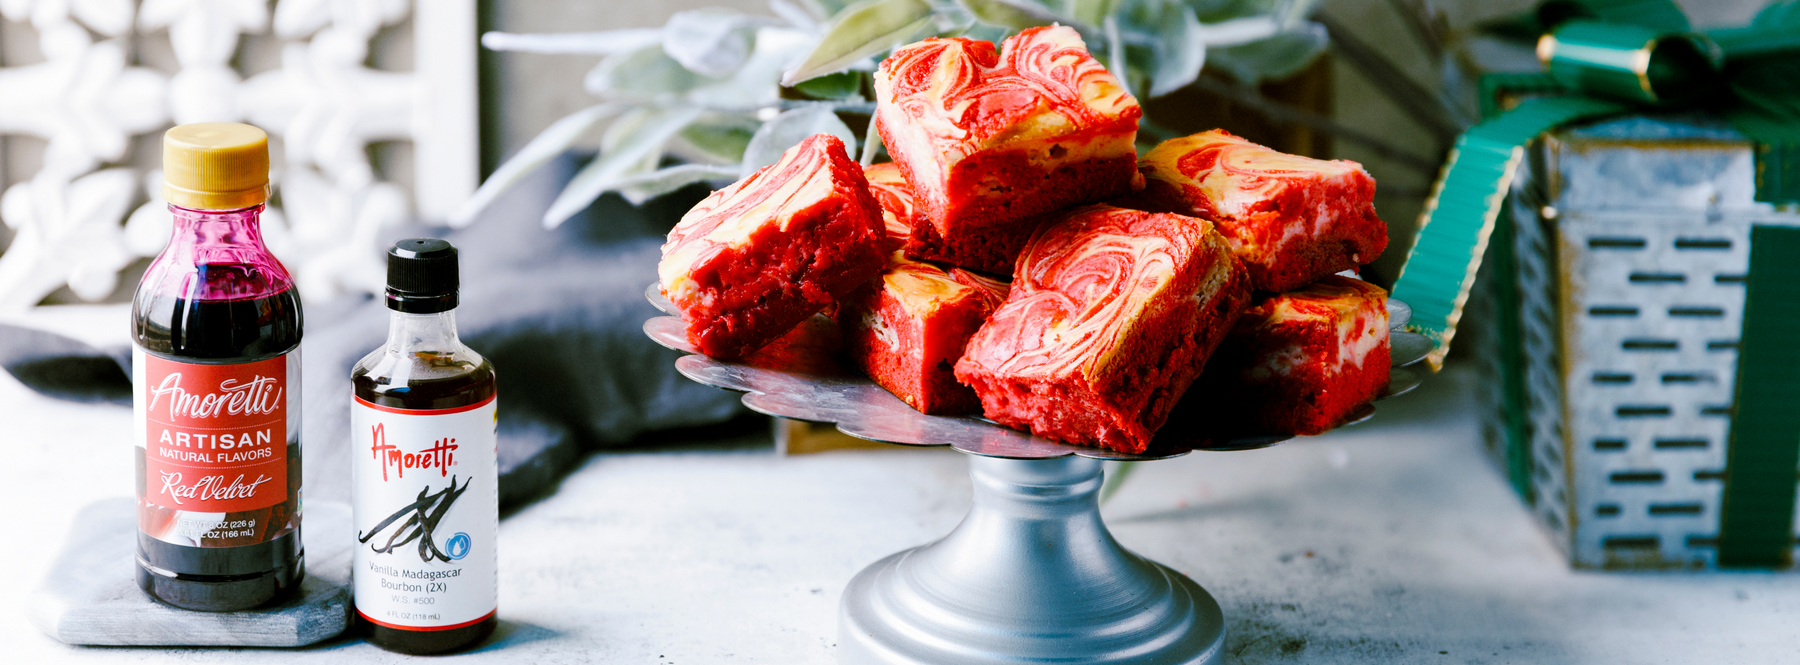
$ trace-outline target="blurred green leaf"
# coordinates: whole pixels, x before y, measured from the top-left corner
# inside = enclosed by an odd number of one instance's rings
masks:
[[[1204,23],[1213,23],[1241,17],[1271,14],[1291,0],[1184,0],[1186,4],[1194,9],[1198,18]]]
[[[635,205],[640,205],[650,199],[676,190],[689,184],[702,181],[727,182],[736,179],[739,169],[737,165],[682,164],[620,179],[615,185],[627,201]]]
[[[1212,48],[1222,48],[1264,40],[1282,32],[1280,25],[1272,16],[1254,16],[1231,19],[1201,26],[1201,38]]]
[[[764,124],[757,132],[746,149],[740,171],[740,177],[747,177],[758,169],[777,163],[785,151],[810,136],[821,133],[832,134],[844,142],[847,151],[855,151],[856,136],[836,115],[829,105],[820,104],[807,106],[784,112]]]
[[[1132,461],[1109,461],[1105,463],[1102,486],[1098,494],[1098,502],[1103,505],[1110,501],[1123,486],[1136,469],[1137,463]]]
[[[729,77],[713,80],[688,92],[685,98],[691,103],[714,109],[739,109],[747,111],[780,103],[780,81],[783,68],[801,57],[811,45],[812,35],[798,30],[782,27],[765,27],[758,31],[754,50],[748,60]]]
[[[1329,35],[1321,24],[1307,22],[1291,31],[1278,34],[1262,40],[1225,48],[1209,50],[1208,63],[1224,71],[1240,82],[1249,85],[1255,85],[1265,80],[1282,78],[1293,75],[1308,66],[1329,44]]]
[[[1067,0],[1065,9],[1063,13],[1077,20],[1092,24],[1100,24],[1106,16],[1112,13],[1113,5],[1113,0]]]
[[[911,38],[928,24],[933,14],[932,6],[923,0],[864,0],[837,13],[826,28],[824,35],[808,56],[782,79],[782,85],[792,85],[811,78],[844,70],[858,61],[895,46]]]
[[[811,11],[803,9],[787,0],[769,0],[769,7],[772,12],[793,27],[809,31],[818,29],[821,16],[815,16]]]
[[[973,23],[958,36],[998,44],[1013,32],[1004,27],[987,24],[978,21]]]
[[[629,52],[607,56],[587,75],[585,83],[587,91],[598,96],[646,101],[668,100],[713,80],[692,72],[666,54],[659,44]]]
[[[828,100],[843,100],[859,94],[862,87],[863,73],[854,71],[845,71],[809,79],[792,86],[797,90],[815,99]]]
[[[1200,24],[1191,7],[1179,4],[1169,4],[1161,22],[1162,26],[1154,48],[1155,64],[1151,72],[1148,96],[1157,97],[1173,92],[1193,82],[1199,75],[1205,61],[1207,44],[1202,36]]]
[[[618,114],[629,107],[618,103],[606,103],[584,109],[556,121],[500,166],[448,220],[452,227],[466,226],[499,196],[552,159],[560,155],[602,120]]]
[[[749,116],[738,114],[712,114],[699,120],[683,129],[679,136],[688,144],[721,162],[731,163],[734,170],[741,161],[745,149],[761,124]]]
[[[1069,25],[1086,24],[1076,29],[1091,32],[1091,22],[1080,22],[1059,14],[1042,5],[1026,0],[957,0],[957,3],[982,22],[1015,30],[1020,30],[1059,23]]]
[[[653,106],[641,106],[625,113],[610,123],[600,139],[600,155],[614,154],[630,140],[651,126],[664,113],[663,109]],[[621,173],[626,174],[641,174],[655,170],[660,164],[664,151],[664,144],[657,144],[653,149],[641,150],[636,162],[626,165]]]
[[[754,29],[761,22],[734,11],[718,8],[703,8],[673,13],[663,29],[661,46],[668,56],[689,70],[703,76],[721,77],[729,74],[743,64],[750,54],[755,36]]]
[[[1108,49],[1105,63],[1108,68],[1126,89],[1127,94],[1132,94],[1132,90],[1141,89],[1130,77],[1131,68],[1128,63],[1126,43],[1116,16],[1108,14],[1103,21],[1105,39]]]
[[[819,17],[829,18],[837,15],[851,4],[845,0],[802,0],[803,4],[816,13]]]
[[[591,54],[604,55],[627,52],[662,43],[663,30],[655,28],[638,28],[587,33],[525,34],[490,32],[483,34],[481,44],[490,50],[501,51],[555,54]]]
[[[872,117],[866,128],[859,162],[863,167],[873,164],[878,153],[882,151],[883,146],[878,125]]]
[[[647,155],[660,152],[669,139],[701,115],[701,109],[690,106],[650,109],[645,121],[628,133],[622,132],[613,150],[603,153],[577,173],[550,206],[543,218],[546,228],[555,228],[585,208],[606,191],[618,188],[620,182],[645,161]]]

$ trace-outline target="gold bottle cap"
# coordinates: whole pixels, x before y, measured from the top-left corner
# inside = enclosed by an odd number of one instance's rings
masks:
[[[267,134],[259,128],[242,123],[194,123],[174,127],[165,133],[163,146],[164,198],[167,202],[184,208],[208,210],[228,210],[245,208],[265,203],[269,197],[269,162]]]

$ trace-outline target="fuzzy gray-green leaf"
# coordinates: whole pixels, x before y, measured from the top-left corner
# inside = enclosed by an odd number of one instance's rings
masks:
[[[674,191],[694,182],[710,181],[717,182],[734,180],[738,174],[738,165],[681,164],[646,173],[629,176],[619,180],[614,184],[628,202],[638,206],[652,198]]]
[[[679,135],[684,142],[717,161],[731,163],[735,169],[750,141],[761,124],[750,116],[739,114],[711,114],[684,128]]]
[[[745,152],[740,172],[740,176],[748,176],[760,168],[777,163],[785,151],[809,136],[822,133],[832,134],[844,142],[847,151],[855,149],[856,136],[836,115],[828,105],[820,104],[790,110],[782,113],[762,126],[751,141]]]
[[[1322,25],[1307,22],[1293,30],[1264,39],[1226,48],[1217,48],[1209,51],[1209,63],[1223,69],[1242,83],[1253,85],[1267,79],[1279,79],[1296,73],[1310,64],[1327,46],[1329,37]]]
[[[1156,60],[1152,71],[1148,97],[1158,97],[1182,88],[1195,80],[1199,75],[1205,61],[1207,45],[1202,36],[1201,26],[1192,8],[1184,5],[1172,4],[1164,14],[1160,33],[1155,46]]]
[[[1111,13],[1113,5],[1112,0],[1067,0],[1065,14],[1077,20],[1096,25],[1101,23],[1107,15]]]
[[[928,24],[933,14],[932,6],[923,0],[863,0],[838,12],[826,28],[824,36],[799,66],[785,74],[782,85],[792,85],[811,78],[844,70],[858,61],[895,46],[912,37]]]
[[[664,53],[687,69],[702,76],[725,76],[744,64],[744,59],[750,57],[750,49],[756,38],[755,24],[742,14],[717,8],[707,8],[676,12],[663,26],[662,45]]]
[[[854,71],[845,71],[809,79],[792,86],[797,90],[816,99],[829,100],[844,100],[860,93],[862,85],[862,73]]]
[[[660,150],[666,142],[683,128],[700,116],[702,110],[691,106],[660,110],[628,135],[621,137],[614,149],[601,155],[575,175],[545,213],[543,220],[546,228],[554,228],[585,208],[606,191],[617,188],[619,182],[644,161],[647,155]]]
[[[607,56],[586,77],[586,90],[596,95],[645,101],[669,99],[713,81],[686,68],[666,54],[661,45],[657,44],[626,53]]]
[[[617,103],[607,103],[587,108],[558,120],[534,138],[516,154],[501,165],[449,219],[450,226],[460,227],[467,225],[500,195],[550,160],[561,154],[602,120],[617,114],[628,107]]]
[[[1070,17],[1060,15],[1043,6],[1027,0],[956,0],[959,4],[983,23],[1019,30],[1058,23],[1069,24],[1073,22]]]

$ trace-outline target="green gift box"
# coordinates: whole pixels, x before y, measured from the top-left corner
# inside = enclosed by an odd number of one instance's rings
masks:
[[[1425,208],[1417,236],[1392,293],[1414,307],[1411,328],[1436,342],[1430,365],[1439,366],[1462,328],[1488,375],[1488,437],[1512,482],[1579,566],[1610,568],[1740,566],[1789,567],[1794,561],[1796,486],[1800,471],[1800,276],[1800,26],[1800,1],[1771,4],[1744,27],[1695,31],[1667,0],[1550,0],[1518,23],[1535,41],[1543,71],[1482,76],[1483,121],[1459,136]]]
[[[1598,568],[1699,568],[1723,565],[1790,566],[1796,544],[1796,480],[1800,478],[1800,397],[1788,376],[1800,367],[1800,251],[1800,213],[1756,200],[1756,145],[1712,115],[1690,113],[1674,115],[1634,115],[1553,131],[1529,143],[1512,180],[1469,300],[1466,343],[1483,368],[1485,438],[1513,484],[1576,566]]]

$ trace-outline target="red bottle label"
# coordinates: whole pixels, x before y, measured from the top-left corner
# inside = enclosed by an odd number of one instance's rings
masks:
[[[201,546],[228,546],[261,542],[287,531],[292,514],[289,461],[289,355],[243,364],[194,364],[164,359],[139,351],[137,357],[135,395],[144,454],[140,523],[147,533],[166,541]]]

